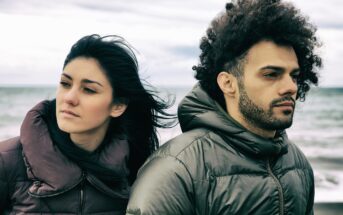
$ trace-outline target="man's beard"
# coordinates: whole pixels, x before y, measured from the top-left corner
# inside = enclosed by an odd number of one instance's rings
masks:
[[[257,127],[266,130],[274,131],[275,130],[282,130],[288,128],[292,125],[294,109],[294,106],[292,111],[287,110],[282,113],[288,118],[279,119],[273,116],[273,108],[277,104],[284,101],[291,101],[295,104],[294,99],[290,96],[284,97],[280,99],[276,99],[272,101],[270,105],[268,110],[264,110],[260,107],[255,104],[249,97],[246,92],[244,86],[240,86],[239,109],[243,116],[248,122]]]

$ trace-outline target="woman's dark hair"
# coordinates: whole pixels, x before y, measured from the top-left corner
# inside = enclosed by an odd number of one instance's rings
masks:
[[[216,81],[218,74],[222,71],[230,72],[237,77],[242,76],[242,63],[248,50],[255,44],[263,40],[269,40],[281,45],[291,46],[295,50],[300,68],[301,73],[297,81],[298,87],[298,91],[297,98],[303,101],[306,93],[310,88],[310,84],[318,84],[318,78],[317,70],[322,66],[322,61],[320,57],[314,53],[314,49],[320,45],[315,34],[317,28],[308,22],[308,18],[303,16],[298,9],[289,3],[282,3],[281,0],[238,0],[231,3],[227,3],[225,13],[221,14],[216,18],[212,22],[200,44],[201,53],[199,65],[192,67],[196,72],[196,77],[205,91],[222,105],[225,106],[223,94],[219,88]]]
[[[119,117],[111,119],[110,125],[108,131],[113,135],[126,136],[129,142],[130,150],[130,154],[128,163],[130,171],[129,181],[133,182],[136,177],[137,171],[151,153],[157,149],[159,145],[156,128],[172,127],[174,123],[174,116],[165,112],[165,109],[172,105],[173,101],[167,102],[158,97],[152,87],[146,83],[143,86],[138,73],[138,63],[135,55],[130,45],[121,37],[112,35],[103,37],[96,35],[90,35],[82,38],[73,45],[65,60],[63,68],[74,59],[80,57],[92,58],[97,60],[111,84],[113,91],[113,102],[120,104],[128,104],[126,111]],[[149,89],[143,88],[148,86]]]

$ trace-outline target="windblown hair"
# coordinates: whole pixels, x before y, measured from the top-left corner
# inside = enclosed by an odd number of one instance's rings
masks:
[[[207,30],[206,35],[201,39],[200,48],[202,52],[200,56],[200,63],[192,68],[197,72],[195,76],[199,81],[203,89],[220,104],[225,106],[223,94],[217,84],[216,80],[219,73],[223,71],[231,72],[235,76],[242,76],[242,61],[250,48],[255,44],[263,40],[267,40],[272,41],[279,45],[291,46],[295,51],[298,61],[301,73],[297,80],[298,88],[297,98],[304,102],[306,93],[310,90],[310,84],[318,84],[318,70],[322,65],[322,59],[315,53],[315,49],[321,45],[315,34],[316,30],[315,26],[308,22],[308,18],[302,15],[299,10],[289,3],[285,3],[280,0],[232,0],[235,2],[226,4],[226,11],[214,19]]]
[[[74,44],[65,60],[63,68],[74,59],[80,57],[92,58],[96,59],[104,71],[113,89],[113,102],[119,104],[128,104],[127,109],[120,117],[112,118],[110,124],[108,131],[113,135],[124,136],[128,138],[130,149],[129,164],[130,174],[129,179],[131,183],[135,180],[137,172],[140,167],[151,153],[157,149],[159,144],[156,128],[172,127],[175,123],[175,116],[164,111],[173,104],[174,100],[165,101],[156,95],[158,93],[147,83],[142,84],[138,72],[138,63],[135,55],[131,47],[122,37],[116,36],[109,36],[101,37],[98,35],[90,35],[82,38]]]

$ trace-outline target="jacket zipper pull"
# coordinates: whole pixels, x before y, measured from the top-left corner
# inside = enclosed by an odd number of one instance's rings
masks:
[[[86,172],[83,171],[82,174],[80,186],[80,214],[83,214],[84,196],[85,194],[84,188],[86,177]]]

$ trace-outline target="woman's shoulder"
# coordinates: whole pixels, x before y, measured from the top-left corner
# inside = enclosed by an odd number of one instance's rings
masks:
[[[0,154],[14,153],[20,151],[21,151],[20,137],[14,137],[3,141],[0,141]]]
[[[5,175],[12,175],[7,173],[11,172],[14,172],[19,170],[17,169],[22,169],[23,162],[22,153],[22,147],[20,143],[20,139],[19,137],[16,137],[3,141],[0,142],[0,174],[4,172],[6,169],[7,174]]]

